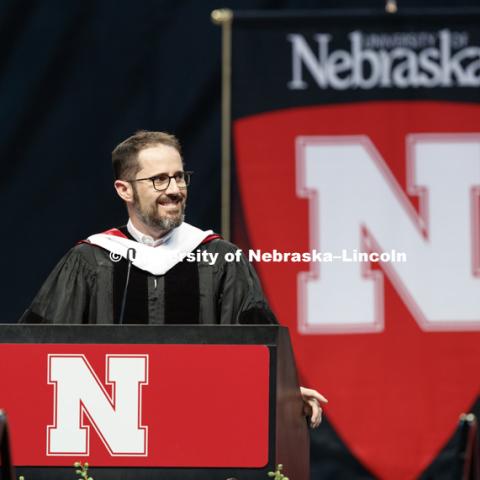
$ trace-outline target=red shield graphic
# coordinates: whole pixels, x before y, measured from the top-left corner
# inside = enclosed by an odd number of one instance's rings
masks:
[[[324,334],[301,334],[298,328],[298,274],[311,270],[309,263],[279,262],[257,262],[256,267],[272,307],[281,323],[290,327],[299,369],[305,384],[317,388],[329,398],[328,419],[356,457],[380,478],[399,479],[413,478],[429,465],[454,431],[460,414],[470,409],[479,393],[478,372],[480,368],[479,342],[480,334],[476,331],[423,331],[381,265],[378,271],[384,278],[383,298],[385,322],[383,332]],[[307,199],[298,197],[296,189],[296,138],[300,136],[367,136],[383,158],[393,176],[407,196],[406,139],[409,134],[435,134],[474,133],[480,131],[480,106],[442,102],[396,102],[390,101],[288,109],[241,119],[234,124],[235,150],[240,194],[251,248],[269,252],[307,252],[311,249],[309,216],[312,212]],[[408,199],[418,214],[420,208],[418,197],[409,195]],[[478,256],[478,245],[472,240],[472,257]],[[349,292],[346,287],[341,295],[349,302]]]

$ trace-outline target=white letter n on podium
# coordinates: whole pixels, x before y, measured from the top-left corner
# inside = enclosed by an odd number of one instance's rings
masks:
[[[89,422],[95,429],[111,456],[147,456],[148,427],[141,426],[142,408],[142,386],[148,383],[148,355],[106,355],[106,385],[112,385],[112,396],[108,394],[84,355],[78,354],[66,355],[50,354],[48,360],[48,383],[54,385],[54,424],[47,427],[47,456],[89,455],[90,445],[90,427],[84,424],[85,415],[89,418]]]

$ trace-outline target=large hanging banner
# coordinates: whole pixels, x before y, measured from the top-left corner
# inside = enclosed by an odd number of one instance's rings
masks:
[[[233,238],[254,262],[269,300],[281,324],[289,326],[303,383],[317,388],[329,398],[324,429],[328,442],[343,444],[358,464],[358,477],[340,475],[349,462],[339,454],[335,478],[366,478],[399,479],[417,478],[435,463],[454,433],[460,414],[473,409],[479,394],[480,348],[480,35],[478,15],[444,14],[350,15],[296,15],[291,17],[255,12],[234,14],[232,36],[232,125],[236,199],[232,218]]]

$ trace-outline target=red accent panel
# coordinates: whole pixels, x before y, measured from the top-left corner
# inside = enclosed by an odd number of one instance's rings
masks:
[[[103,234],[115,236],[123,238],[128,238],[125,234],[118,229],[117,228],[113,228],[102,232]]]
[[[213,233],[215,234],[211,234],[204,239],[201,243],[202,244],[204,244],[216,239],[221,239],[222,237],[221,235],[217,234]]]
[[[142,408],[140,424],[148,427],[148,457],[111,457],[88,417],[84,415],[83,422],[90,427],[90,454],[87,461],[96,466],[191,467],[264,467],[268,460],[269,352],[267,346],[249,345],[134,345],[2,344],[0,352],[0,371],[3,385],[0,391],[0,405],[8,413],[11,430],[13,458],[15,465],[60,466],[71,466],[75,460],[87,460],[78,455],[55,457],[46,457],[47,426],[52,425],[54,418],[54,386],[47,383],[48,354],[84,354],[108,395],[112,395],[112,386],[105,383],[106,354],[149,355],[149,381],[142,388]]]

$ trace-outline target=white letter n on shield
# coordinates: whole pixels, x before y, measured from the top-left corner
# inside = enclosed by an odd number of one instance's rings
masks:
[[[54,425],[47,426],[47,456],[89,455],[89,426],[84,424],[84,417],[88,417],[111,456],[147,456],[147,426],[141,426],[142,385],[148,384],[148,355],[106,355],[106,385],[112,385],[112,396],[108,394],[84,355],[71,355],[49,354],[48,359],[48,383],[54,385]]]
[[[312,248],[341,257],[344,250],[350,258],[355,251],[404,252],[409,256],[406,262],[386,262],[381,266],[422,330],[478,330],[480,326],[479,198],[480,194],[480,134],[410,134],[406,139],[407,153],[407,193],[419,197],[419,213],[415,210],[372,142],[366,136],[298,137],[297,142],[297,192],[310,200],[310,243]],[[299,329],[304,334],[377,332],[383,330],[383,272],[369,270],[369,265],[351,261],[336,261],[312,264],[310,272],[299,275]]]

